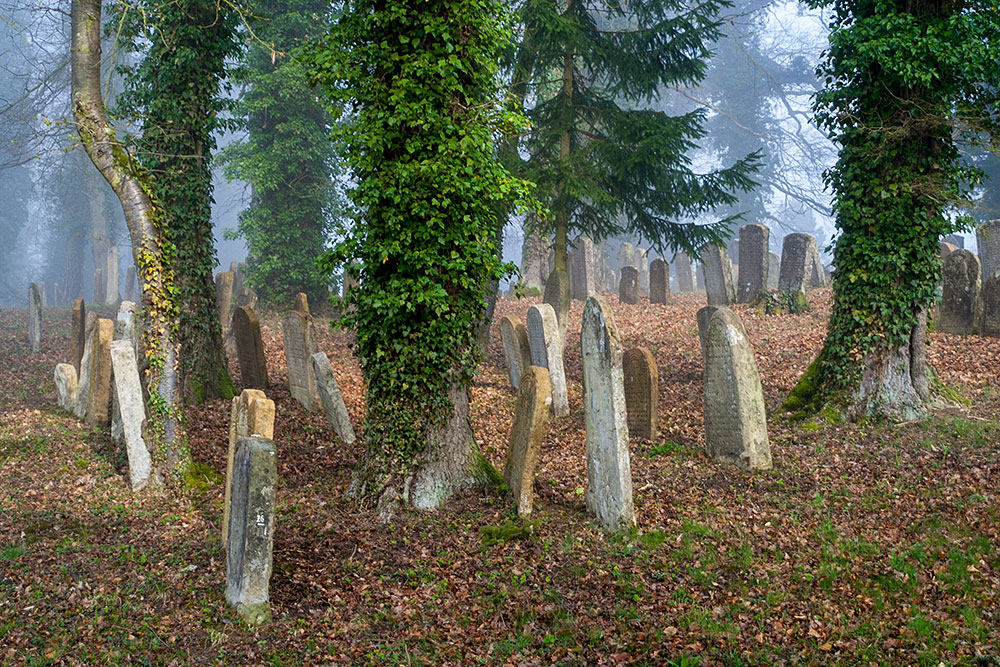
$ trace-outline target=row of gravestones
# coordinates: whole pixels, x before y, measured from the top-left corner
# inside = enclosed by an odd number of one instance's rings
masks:
[[[957,249],[947,244],[942,244],[942,269],[941,302],[936,311],[935,328],[940,332],[965,335],[976,333],[983,336],[1000,337],[1000,265],[991,273],[984,272],[978,255],[964,249]],[[996,228],[1000,234],[1000,223]]]
[[[623,353],[611,309],[603,296],[592,296],[585,303],[581,333],[588,484],[586,505],[606,530],[615,531],[634,525],[628,435],[654,439],[657,433],[658,372],[651,352],[641,347]],[[698,321],[704,364],[706,449],[712,459],[752,470],[772,467],[762,389],[753,352],[739,317],[729,309],[711,306],[699,310]],[[529,308],[526,326],[516,318],[506,317],[501,320],[501,337],[511,382],[518,391],[517,405],[503,474],[522,516],[532,513],[535,469],[550,414],[557,417],[569,414],[562,357],[563,344],[552,307],[546,303]]]

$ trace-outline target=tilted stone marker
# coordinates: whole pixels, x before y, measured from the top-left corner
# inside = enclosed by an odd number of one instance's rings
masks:
[[[311,361],[317,381],[317,386],[328,422],[341,440],[347,444],[355,443],[355,435],[348,412],[328,358],[325,353],[319,352],[311,355]]]
[[[93,350],[93,333],[97,326],[98,318],[95,312],[88,312],[85,319],[84,330],[84,348],[80,364],[80,372],[78,376],[78,383],[77,400],[74,413],[77,418],[83,419],[86,415],[90,389],[90,361]]]
[[[821,257],[819,253],[818,248],[814,247],[811,251],[811,265],[809,282],[809,286],[815,288],[825,287],[827,284],[826,271],[823,266]]]
[[[978,334],[994,338],[1000,337],[1000,274],[995,274],[983,280],[980,296],[981,302],[978,327]]]
[[[630,436],[651,440],[657,438],[658,426],[658,373],[655,359],[648,349],[641,347],[627,350],[623,356],[624,393],[626,402],[628,430]]]
[[[662,304],[666,304],[668,300],[669,291],[669,268],[665,261],[660,258],[656,258],[650,263],[649,274],[649,295],[650,303]]]
[[[153,479],[150,453],[143,438],[143,427],[146,417],[135,352],[130,339],[114,340],[109,347],[115,382],[115,401],[120,417],[128,459],[131,487],[134,492],[142,491]]]
[[[527,314],[527,325],[532,365],[546,368],[549,372],[552,396],[551,412],[553,416],[561,417],[569,414],[567,392],[562,353],[563,348],[554,311],[549,304],[540,304],[531,307]]]
[[[243,437],[258,436],[272,440],[275,415],[275,405],[262,391],[254,389],[244,389],[239,396],[232,398],[231,415],[227,455],[226,482],[224,497],[222,531],[222,542],[224,547],[228,546],[229,517],[231,510],[231,503],[233,468],[238,441]]]
[[[694,291],[694,280],[691,259],[686,253],[680,252],[675,255],[674,264],[677,281],[677,292],[689,293]]]
[[[816,242],[813,236],[803,233],[794,233],[784,236],[779,274],[779,290],[799,292],[804,294],[810,279],[811,263],[816,247]]]
[[[524,324],[515,316],[501,318],[501,339],[510,380],[512,385],[515,389],[519,388],[520,378],[523,372],[530,364],[530,348],[527,330]]]
[[[713,460],[736,465],[746,470],[771,469],[771,456],[766,427],[766,414],[762,390],[754,354],[742,324],[737,315],[727,308],[719,308],[708,317],[704,356],[704,416],[707,453]]]
[[[942,260],[942,299],[936,313],[935,324],[937,330],[944,333],[967,335],[972,334],[977,322],[981,286],[980,263],[975,254],[963,249],[957,249]]]
[[[769,228],[762,224],[748,224],[740,229],[739,258],[739,280],[737,294],[737,303],[751,303],[757,298],[759,294],[767,289],[770,265],[769,242]]]
[[[276,452],[273,441],[260,437],[244,437],[239,439],[232,471],[231,511],[229,515],[229,543],[227,553],[226,598],[249,625],[261,625],[270,621],[269,582],[272,571],[275,495],[277,479]]]
[[[581,333],[581,345],[583,360],[584,404],[588,477],[586,505],[606,531],[623,530],[635,525],[628,441],[629,437],[622,362],[622,352],[611,308],[602,296],[589,298],[584,309]]]
[[[239,306],[234,312],[232,319],[232,327],[243,386],[249,388],[266,389],[268,385],[268,377],[266,359],[264,354],[261,330],[259,319],[250,306]]]
[[[978,250],[978,256],[981,263],[983,282],[1000,271],[1000,219],[995,219],[982,224],[976,231]]]
[[[232,316],[235,305],[234,294],[235,272],[221,272],[216,274],[216,287],[217,313],[221,327],[222,339],[228,356],[236,353],[235,344],[232,333]]]
[[[546,432],[551,402],[551,387],[548,370],[537,366],[529,366],[523,371],[518,394],[518,399],[503,476],[516,502],[519,516],[529,516],[533,509],[533,490],[535,471],[542,441]]]
[[[625,266],[620,270],[619,295],[619,299],[621,303],[634,305],[639,303],[639,274],[637,268],[630,266]]]
[[[70,412],[75,410],[78,388],[78,384],[76,371],[72,364],[65,363],[61,363],[56,365],[54,372],[54,380],[57,390],[58,404],[60,409]]]
[[[702,251],[701,258],[704,269],[704,280],[709,305],[720,306],[727,306],[735,303],[735,294],[732,277],[730,261],[726,249],[715,245],[709,245]]]
[[[86,309],[84,300],[78,297],[74,302],[72,310],[71,331],[71,361],[76,371],[77,377],[80,375],[80,366],[86,339],[86,331],[85,327],[86,319]]]
[[[41,352],[41,326],[42,310],[41,297],[37,283],[30,283],[28,290],[29,298],[29,341],[31,350],[34,354]]]
[[[312,337],[312,319],[307,309],[303,311],[301,307],[283,314],[281,325],[287,368],[290,395],[306,409],[312,412],[321,408],[321,402],[316,385],[316,380],[310,359],[311,355],[318,351],[316,344]]]
[[[111,379],[112,371],[110,349],[114,331],[114,323],[109,319],[99,318],[91,335],[88,397],[85,418],[85,423],[89,426],[108,425],[110,421]]]
[[[139,344],[139,338],[135,323],[136,303],[128,301],[121,301],[114,328],[114,341],[125,340],[133,346],[134,357],[138,358]],[[122,444],[125,440],[125,434],[121,416],[121,411],[118,402],[118,392],[114,391],[112,400],[111,421],[111,437],[113,442]],[[112,357],[112,373],[114,376],[114,361]]]
[[[592,240],[586,237],[580,237],[576,241],[571,254],[572,286],[572,299],[584,301],[595,292],[594,248]]]
[[[565,348],[565,339],[571,301],[569,277],[565,271],[553,270],[549,275],[545,285],[543,296],[543,302],[552,306],[558,325],[558,330],[560,337],[561,345]]]

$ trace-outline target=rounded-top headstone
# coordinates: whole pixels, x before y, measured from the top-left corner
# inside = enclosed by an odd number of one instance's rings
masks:
[[[658,387],[658,372],[655,359],[647,347],[631,348],[623,354],[623,364],[624,388],[627,410],[629,436],[653,440],[657,437]]]
[[[996,274],[983,281],[980,296],[981,303],[978,328],[978,333],[983,336],[1000,337],[1000,275]]]
[[[634,266],[625,266],[620,270],[619,293],[619,299],[621,303],[634,305],[639,303],[639,272]]]
[[[656,258],[650,263],[649,272],[649,293],[650,303],[663,304],[667,303],[669,292],[669,268],[665,261],[660,258]]]

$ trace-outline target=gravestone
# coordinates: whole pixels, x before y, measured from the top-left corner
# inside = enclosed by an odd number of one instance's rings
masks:
[[[941,303],[937,310],[934,327],[939,331],[945,333],[967,335],[972,333],[977,323],[981,286],[980,263],[975,254],[963,249],[958,249],[945,257],[942,262],[942,294]]]
[[[978,250],[978,256],[981,263],[982,272],[981,274],[983,282],[1000,271],[1000,219],[995,219],[987,222],[978,227],[976,231]]]
[[[658,373],[655,359],[649,350],[643,347],[627,350],[623,356],[624,391],[627,413],[628,432],[630,436],[651,440],[657,438],[658,424]]]
[[[569,279],[567,272],[559,270],[553,270],[549,275],[545,285],[543,297],[543,302],[552,306],[557,320],[561,344],[565,348],[565,339],[571,301]]]
[[[639,270],[639,290],[640,294],[648,294],[649,290],[649,263],[647,250],[643,248],[636,248],[635,253],[635,262],[634,266]]]
[[[136,303],[128,301],[121,301],[114,327],[113,341],[125,340],[132,345],[134,357],[138,358],[139,345],[138,332],[135,325],[135,317]],[[116,390],[112,396],[111,423],[111,439],[117,444],[123,443],[125,439],[125,433],[121,417],[121,411],[118,402],[118,394]],[[114,377],[114,361],[112,357],[112,374]]]
[[[84,330],[84,346],[80,364],[80,372],[78,376],[77,402],[73,412],[77,418],[83,419],[86,415],[90,388],[90,360],[92,355],[93,333],[97,325],[98,318],[95,312],[88,312],[85,319]]]
[[[947,242],[941,241],[939,244],[939,254],[942,259],[946,257],[953,252],[959,248]]]
[[[704,334],[705,345],[704,354],[704,419],[707,454],[714,460],[753,470],[771,468],[771,457],[766,427],[766,415],[763,395],[754,355],[742,324],[737,315],[727,308],[719,308],[706,318],[699,317],[699,322],[707,319],[707,330]]]
[[[261,330],[259,319],[250,306],[239,306],[234,312],[232,320],[232,326],[242,383],[245,388],[266,389],[268,385],[268,377],[266,361],[264,353]]]
[[[715,245],[709,245],[704,248],[701,255],[702,265],[704,265],[704,281],[709,305],[722,306],[727,306],[735,303],[735,294],[731,272],[731,266],[726,249]]]
[[[90,345],[91,351],[89,362],[89,382],[88,395],[86,407],[85,422],[89,427],[108,425],[110,421],[111,383],[111,358],[110,349],[114,331],[114,324],[111,319],[98,318],[97,323],[92,332]]]
[[[292,395],[306,410],[313,411],[320,409],[321,403],[316,384],[316,380],[310,359],[311,355],[318,351],[316,344],[312,337],[311,317],[308,312],[298,309],[284,313],[281,322],[281,326],[286,360],[289,389]]]
[[[150,454],[143,437],[143,425],[146,419],[142,393],[135,352],[131,339],[120,339],[112,342],[110,346],[111,361],[114,375],[115,399],[123,434],[128,460],[131,487],[133,492],[138,492],[147,486],[152,478],[152,467]]]
[[[546,432],[551,402],[551,386],[547,369],[536,366],[529,366],[523,372],[518,393],[518,399],[503,476],[516,502],[519,516],[529,516],[533,509],[533,491],[535,472],[541,444]]]
[[[526,326],[515,316],[501,318],[501,338],[511,384],[515,389],[519,388],[520,378],[523,372],[530,364],[530,346]]]
[[[689,293],[694,291],[694,279],[692,271],[692,264],[690,258],[686,253],[680,252],[675,255],[674,264],[677,280],[677,292]]]
[[[581,345],[583,360],[584,406],[588,479],[585,504],[606,531],[626,530],[636,524],[633,505],[628,441],[629,437],[622,362],[622,352],[611,308],[602,296],[589,298],[584,309],[581,331]]]
[[[563,348],[554,311],[550,305],[544,303],[530,307],[527,314],[527,327],[532,365],[547,369],[549,373],[552,397],[551,410],[553,416],[561,417],[569,414],[568,402],[562,352]]]
[[[95,274],[93,296],[93,303],[99,306],[106,303],[106,282],[103,269],[99,267],[95,269]]]
[[[572,299],[584,301],[595,292],[594,244],[588,237],[581,237],[576,240],[571,254],[572,286]]]
[[[41,325],[42,311],[41,296],[37,284],[32,282],[29,286],[28,292],[29,298],[29,305],[28,309],[29,315],[29,343],[32,352],[37,353],[41,352]]]
[[[226,470],[226,485],[224,493],[222,532],[223,548],[228,546],[229,515],[231,510],[231,503],[233,468],[238,441],[243,437],[258,436],[268,439],[273,438],[275,411],[274,402],[266,397],[263,391],[252,389],[244,389],[239,396],[232,398]]]
[[[815,238],[808,234],[800,233],[793,233],[785,236],[783,242],[779,274],[779,289],[785,291],[799,292],[804,294],[810,279],[811,263],[813,254],[816,250],[816,243]]]
[[[58,404],[59,408],[65,411],[70,412],[74,411],[77,398],[78,384],[76,371],[72,364],[65,363],[61,363],[56,365],[54,372],[54,381],[57,390]]]
[[[117,245],[110,245],[105,256],[105,266],[104,275],[106,280],[105,297],[105,305],[114,305],[118,303],[120,295],[119,288],[119,273],[118,250]]]
[[[522,247],[521,270],[521,285],[527,289],[536,289],[542,292],[548,273],[547,260],[549,242],[536,233],[527,233]]]
[[[639,303],[639,274],[637,268],[630,266],[624,266],[620,272],[621,275],[619,285],[619,299],[621,303],[634,305]]]
[[[270,439],[259,437],[244,437],[239,439],[232,470],[231,510],[229,516],[229,540],[226,562],[226,598],[249,625],[262,625],[271,619],[269,600],[269,582],[272,571],[275,495],[277,479],[276,454],[274,444]]]
[[[943,237],[943,241],[949,243],[957,249],[965,249],[965,241],[964,237],[956,234],[950,234]]]
[[[748,224],[740,229],[739,256],[739,280],[737,294],[737,303],[752,303],[758,296],[762,292],[768,288],[768,282],[770,265],[769,240],[769,228],[762,224]]]
[[[624,242],[620,244],[616,257],[616,270],[620,279],[621,270],[627,266],[634,266],[633,261],[633,256],[634,248],[632,244],[627,242]]]
[[[705,275],[704,265],[702,262],[698,262],[695,268],[695,284],[698,291],[705,290]]]
[[[317,386],[327,419],[334,431],[344,443],[351,444],[355,442],[355,435],[348,412],[328,358],[325,353],[317,352],[311,356],[311,361],[317,382]]]
[[[668,302],[669,289],[669,268],[665,261],[660,258],[656,258],[650,263],[649,274],[649,297],[650,303],[665,304]]]
[[[827,285],[826,271],[822,264],[821,257],[817,248],[813,248],[811,252],[811,265],[809,286],[815,288],[821,288]]]
[[[768,272],[768,288],[773,289],[778,288],[780,268],[780,258],[776,253],[768,252],[769,263]]]
[[[138,302],[139,300],[137,279],[134,267],[130,266],[126,271],[125,286],[125,295],[124,300],[134,302]]]
[[[979,335],[997,338],[1000,337],[1000,274],[994,274],[983,281],[980,296],[980,301],[978,331]]]
[[[228,355],[235,353],[235,343],[232,339],[231,327],[234,304],[234,286],[235,276],[234,272],[222,272],[216,274],[216,287],[217,313],[221,328],[222,338]]]

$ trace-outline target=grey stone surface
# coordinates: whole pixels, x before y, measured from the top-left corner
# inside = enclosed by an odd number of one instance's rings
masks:
[[[624,266],[620,271],[619,294],[620,303],[634,305],[639,303],[639,274],[637,268],[630,266]]]
[[[808,234],[800,233],[795,233],[784,236],[779,274],[779,290],[790,291],[805,293],[811,277],[812,262],[813,254],[816,250],[816,242],[814,237]]]
[[[272,573],[273,545],[275,522],[275,494],[277,481],[276,450],[272,440],[259,437],[245,437],[239,439],[233,466],[231,509],[229,516],[229,540],[226,564],[226,598],[249,625],[261,625],[270,621],[269,582]]]
[[[76,371],[72,364],[65,363],[61,363],[56,365],[54,372],[54,381],[57,391],[58,404],[60,409],[70,412],[74,411],[77,398],[78,384]]]
[[[620,245],[616,255],[616,261],[615,268],[620,280],[621,270],[627,266],[634,266],[633,261],[634,246],[630,243],[624,242],[620,244]]]
[[[104,305],[106,302],[106,290],[107,286],[106,282],[104,269],[98,266],[95,270],[93,297],[93,303],[97,305]]]
[[[232,332],[232,317],[235,306],[234,287],[236,277],[234,272],[219,272],[215,276],[216,286],[217,312],[221,328],[222,338],[227,355],[231,356],[236,354],[235,341]]]
[[[110,347],[113,339],[114,325],[110,319],[98,318],[97,323],[91,334],[88,395],[84,420],[88,426],[103,426],[110,424],[111,380],[111,362]]]
[[[320,409],[321,402],[316,385],[316,379],[309,357],[318,351],[312,336],[311,315],[294,310],[283,314],[281,322],[283,341],[286,358],[288,380],[290,393],[306,410],[313,411]]]
[[[727,308],[719,308],[707,318],[707,331],[705,336],[704,373],[705,392],[704,415],[707,454],[714,460],[753,470],[770,468],[772,464],[766,425],[765,405],[755,358],[744,328],[737,315]]]
[[[695,267],[695,283],[697,290],[705,290],[705,268],[703,262],[699,262]]]
[[[521,374],[530,364],[530,348],[526,326],[516,316],[502,317],[500,325],[502,345],[508,370],[508,374],[512,385],[515,389],[519,388]]]
[[[737,302],[742,303],[752,303],[762,291],[767,290],[770,266],[769,243],[770,228],[762,224],[748,224],[740,229],[739,258],[739,280],[737,292]]]
[[[78,297],[74,302],[72,310],[71,329],[71,362],[77,373],[77,377],[79,377],[81,360],[82,360],[86,337],[85,322],[86,324],[86,309],[84,300]]]
[[[995,338],[1000,337],[1000,274],[995,274],[983,280],[980,297],[978,332],[981,335]]]
[[[114,340],[109,347],[114,377],[116,403],[123,432],[128,461],[131,487],[134,492],[142,491],[153,479],[150,453],[143,438],[143,427],[146,417],[135,352],[130,339]]]
[[[981,225],[976,231],[978,254],[982,270],[981,277],[984,282],[990,277],[1000,272],[1000,219],[993,219]]]
[[[674,266],[677,279],[677,291],[683,293],[689,293],[694,291],[694,280],[691,259],[686,253],[680,252],[675,255],[674,262]]]
[[[813,288],[821,288],[827,286],[827,280],[826,271],[823,265],[818,249],[814,247],[811,251],[811,260],[809,263],[810,268],[809,271],[810,276],[809,281],[809,286]]]
[[[547,258],[549,250],[549,241],[537,233],[526,232],[526,237],[522,247],[522,254],[520,267],[521,271],[520,283],[524,287],[538,289],[540,293],[544,287],[549,271],[547,263]]]
[[[949,243],[942,241],[939,244],[939,252],[942,259],[959,248]]]
[[[128,301],[121,301],[114,327],[114,341],[123,340],[131,343],[136,358],[138,358],[139,344],[139,337],[135,322],[136,303]],[[125,434],[121,418],[121,413],[118,401],[118,393],[114,392],[112,398],[111,421],[111,439],[117,444],[123,444],[125,440]],[[112,357],[112,373],[114,376],[114,361]]]
[[[572,299],[584,301],[596,291],[595,282],[595,251],[593,242],[588,237],[581,237],[576,240],[570,255],[572,276]]]
[[[537,366],[528,366],[522,374],[516,410],[508,447],[508,452],[503,474],[505,482],[509,487],[517,505],[519,517],[532,514],[535,470],[542,441],[546,433],[551,402],[551,387],[548,370]]]
[[[665,261],[659,257],[650,262],[649,275],[649,297],[650,303],[662,304],[666,304],[668,300],[669,291],[669,268]]]
[[[544,289],[543,302],[552,306],[557,320],[559,333],[561,342],[564,347],[571,300],[569,277],[565,271],[553,270],[549,275]]]
[[[317,352],[311,356],[311,362],[316,376],[317,386],[328,422],[341,440],[347,444],[355,443],[355,435],[348,411],[345,404],[328,358],[325,353]]]
[[[119,284],[119,273],[118,248],[114,245],[110,245],[107,250],[104,274],[106,282],[104,303],[107,305],[116,305],[120,299]]]
[[[549,370],[552,396],[551,412],[553,416],[561,417],[569,414],[567,392],[562,353],[563,348],[554,311],[550,305],[542,303],[531,307],[527,314],[527,327],[531,357],[531,364]]]
[[[93,341],[93,333],[97,326],[98,316],[93,312],[88,312],[85,317],[84,332],[84,346],[80,364],[80,372],[78,376],[78,383],[77,400],[74,412],[76,417],[82,419],[86,416],[90,387],[90,372]]]
[[[29,342],[32,353],[37,353],[41,352],[41,341],[42,333],[41,328],[42,310],[41,295],[37,284],[32,282],[29,286],[28,290],[29,302],[28,306],[29,322]]]
[[[134,302],[139,302],[139,294],[137,278],[134,267],[129,266],[126,272],[124,296],[124,300]]]
[[[935,329],[944,333],[970,335],[976,327],[980,304],[981,276],[980,262],[975,254],[963,249],[957,249],[942,260],[942,294],[941,303],[936,312]]]
[[[635,248],[635,265],[639,272],[639,288],[640,294],[649,294],[649,262],[647,249],[641,248]]]
[[[266,360],[264,353],[261,330],[259,319],[250,306],[239,306],[234,312],[232,320],[233,326],[233,333],[243,386],[247,388],[266,389],[268,385],[268,376]]]
[[[628,442],[627,411],[625,397],[621,347],[611,308],[602,296],[589,298],[584,309],[581,333],[581,346],[583,358],[584,405],[588,478],[586,501],[587,509],[595,515],[603,528],[608,531],[625,530],[636,524],[632,496],[632,485]]]
[[[726,249],[715,245],[709,245],[704,248],[701,255],[702,264],[704,268],[704,275],[705,287],[709,305],[720,306],[727,306],[735,303],[735,293],[732,278],[730,261]]]
[[[780,268],[780,258],[776,253],[768,252],[769,263],[768,276],[768,281],[767,286],[771,289],[778,288]]]
[[[224,549],[228,544],[229,518],[231,507],[233,468],[238,440],[250,436],[258,436],[272,440],[275,417],[275,406],[273,401],[267,398],[263,391],[252,389],[244,389],[241,394],[232,399],[226,470],[226,485],[224,493],[222,532],[222,541]]]
[[[628,430],[630,436],[653,440],[658,436],[658,372],[656,363],[652,354],[646,347],[631,348],[623,354],[624,393],[626,402]]]

